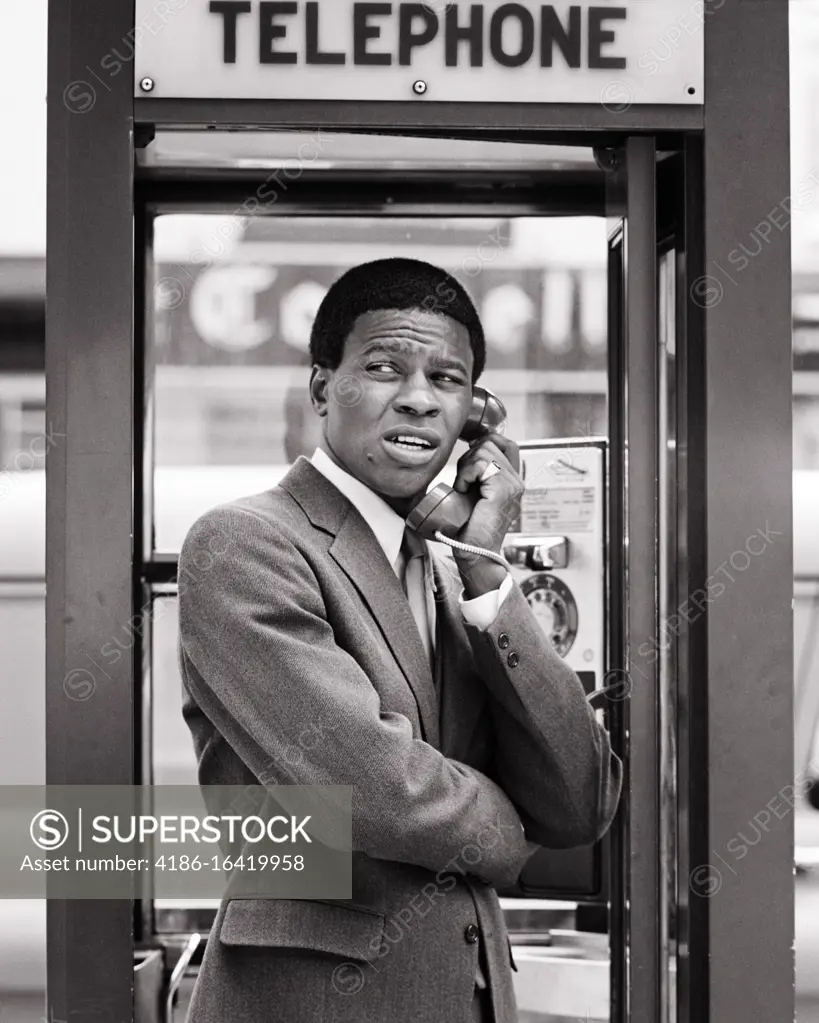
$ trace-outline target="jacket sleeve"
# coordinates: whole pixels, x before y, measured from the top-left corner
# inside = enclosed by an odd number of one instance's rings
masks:
[[[194,580],[179,589],[180,652],[196,670],[187,672],[187,685],[203,712],[256,777],[280,785],[353,785],[352,848],[375,858],[410,863],[433,870],[471,873],[498,887],[513,884],[532,852],[515,806],[497,783],[470,766],[447,758],[429,744],[414,736],[408,717],[383,709],[375,686],[353,657],[336,643],[317,580],[308,563],[280,526],[235,506],[224,505],[202,516],[187,534],[180,553],[179,579]],[[288,755],[309,722],[333,721],[321,744],[302,757]],[[206,572],[196,569],[198,553],[212,549],[215,537],[228,538]],[[464,869],[461,855],[467,845],[480,848],[480,861]]]
[[[466,630],[473,649],[476,672],[485,683],[494,712],[495,764],[493,776],[515,804],[523,821],[527,838],[547,848],[572,848],[593,843],[606,833],[616,813],[622,785],[622,761],[612,752],[607,731],[598,721],[577,675],[558,655],[541,628],[517,582],[499,607],[496,617],[485,630],[466,622]]]
[[[512,578],[508,573],[497,590],[491,590],[475,598],[465,599],[462,587],[458,597],[458,601],[464,621],[484,630],[489,626],[496,616],[512,585]]]

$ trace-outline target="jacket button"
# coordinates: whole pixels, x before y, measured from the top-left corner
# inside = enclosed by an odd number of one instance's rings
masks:
[[[519,655],[513,651],[509,653],[507,658],[507,662],[510,667],[515,667],[519,662]]]
[[[478,927],[474,924],[470,923],[465,929],[464,934],[465,941],[470,944],[474,944],[478,941],[479,933]]]
[[[498,637],[498,644],[501,649],[506,649],[508,646],[510,641],[508,635],[505,633],[501,633]]]

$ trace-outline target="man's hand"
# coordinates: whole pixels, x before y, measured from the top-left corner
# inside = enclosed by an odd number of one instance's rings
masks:
[[[515,442],[497,433],[491,433],[473,442],[458,462],[454,489],[462,494],[473,485],[479,485],[481,496],[469,520],[455,537],[458,541],[500,553],[503,540],[518,517],[521,498],[525,488],[519,473],[520,461],[519,449]],[[504,567],[491,559],[452,548],[464,583],[465,595],[470,599],[499,586],[506,574]],[[501,467],[501,471],[481,482],[480,477],[493,460]]]

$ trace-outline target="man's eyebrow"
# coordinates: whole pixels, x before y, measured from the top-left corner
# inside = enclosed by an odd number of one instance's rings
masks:
[[[361,352],[361,355],[367,355],[376,351],[381,351],[393,354],[400,351],[401,347],[401,342],[391,341],[373,341],[365,345]]]
[[[430,364],[436,368],[445,369],[455,369],[465,373],[467,372],[465,364],[460,360],[432,355],[429,360]]]
[[[382,352],[392,355],[400,355],[405,351],[406,345],[400,341],[375,341],[365,345],[360,354],[361,358],[377,352]],[[430,365],[438,369],[454,369],[466,373],[466,367],[462,360],[435,355],[431,355],[429,359]]]

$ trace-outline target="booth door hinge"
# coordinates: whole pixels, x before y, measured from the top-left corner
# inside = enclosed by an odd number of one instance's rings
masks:
[[[608,172],[612,173],[618,170],[620,166],[620,150],[614,147],[594,147],[593,151],[595,160],[600,170],[604,172]]]

